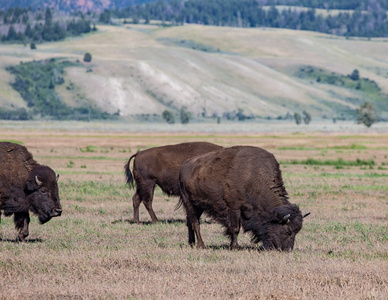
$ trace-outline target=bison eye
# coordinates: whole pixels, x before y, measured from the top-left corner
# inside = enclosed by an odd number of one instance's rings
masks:
[[[40,189],[40,192],[43,194],[47,194],[50,192],[46,189]]]
[[[284,234],[286,235],[290,235],[288,236],[292,235],[292,231],[288,228],[284,230]]]

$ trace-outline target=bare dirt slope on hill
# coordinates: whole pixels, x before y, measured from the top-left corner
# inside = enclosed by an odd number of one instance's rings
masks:
[[[111,113],[119,111],[121,115],[160,114],[165,109],[178,111],[184,105],[195,115],[216,115],[241,110],[247,115],[278,117],[297,111],[307,110],[314,115],[337,116],[337,110],[355,109],[357,105],[351,99],[363,97],[356,91],[296,78],[293,74],[300,65],[312,65],[345,75],[358,68],[361,76],[376,81],[384,92],[388,93],[388,61],[385,54],[388,50],[388,44],[383,40],[349,40],[313,32],[296,31],[279,29],[209,27],[190,25],[176,27],[132,26],[125,27],[99,26],[99,32],[80,38],[74,38],[61,42],[38,45],[38,49],[33,51],[22,45],[0,45],[0,68],[23,61],[39,60],[54,57],[63,57],[82,60],[84,52],[92,53],[92,62],[85,68],[69,68],[65,77],[66,81],[57,91],[67,103],[73,104],[81,101],[92,102]],[[0,106],[9,106],[10,102],[20,106],[21,100],[17,93],[0,93]],[[0,79],[0,89],[5,89],[12,80],[11,76]],[[78,88],[71,93],[66,89],[72,83]]]

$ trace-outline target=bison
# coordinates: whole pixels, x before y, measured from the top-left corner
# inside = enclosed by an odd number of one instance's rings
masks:
[[[139,223],[139,205],[143,202],[153,222],[157,222],[158,220],[152,208],[152,202],[155,185],[159,186],[163,192],[170,196],[179,196],[180,192],[179,183],[179,171],[184,161],[191,157],[212,151],[221,149],[223,147],[207,142],[190,142],[173,145],[170,145],[152,148],[138,152],[130,157],[128,161],[124,166],[127,183],[131,189],[136,181],[136,192],[132,198],[134,210],[134,222]],[[130,161],[135,158],[133,165],[133,177],[130,169]]]
[[[182,166],[180,173],[180,180],[181,196],[177,208],[183,204],[187,216],[188,242],[192,247],[195,243],[195,236],[198,240],[197,247],[205,248],[200,232],[200,218],[203,212],[221,224],[225,229],[225,233],[231,240],[230,249],[238,249],[237,238],[241,225],[245,232],[250,232],[254,243],[262,242],[262,248],[291,251],[294,246],[295,235],[302,229],[303,217],[298,206],[289,202],[287,192],[284,186],[279,165],[274,156],[266,150],[257,147],[247,146],[235,146],[194,157],[187,160]]]
[[[24,146],[8,142],[0,142],[0,212],[3,211],[5,216],[9,216],[14,215],[14,220],[15,228],[20,231],[17,236],[17,241],[24,241],[29,233],[28,227],[30,221],[29,210],[37,215],[41,224],[45,223],[53,217],[60,216],[62,212],[58,191],[58,187],[57,183],[58,177],[50,167],[41,165],[34,160],[32,155]]]

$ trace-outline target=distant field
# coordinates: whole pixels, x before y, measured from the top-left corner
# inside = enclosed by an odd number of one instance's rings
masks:
[[[384,93],[388,94],[388,64],[386,60],[388,44],[386,39],[350,39],[313,32],[263,28],[238,28],[191,25],[172,27],[159,27],[155,25],[128,25],[124,26],[98,26],[99,32],[55,43],[37,44],[37,50],[30,50],[28,45],[0,45],[0,107],[12,108],[25,105],[19,94],[12,90],[8,84],[15,79],[5,71],[5,67],[22,61],[41,60],[57,57],[64,57],[70,60],[82,60],[85,52],[91,52],[92,60],[85,68],[66,68],[64,84],[55,90],[68,105],[81,105],[90,102],[111,113],[119,111],[122,116],[161,114],[166,108],[177,114],[182,106],[186,106],[196,119],[202,116],[220,116],[227,112],[231,113],[242,110],[245,115],[275,118],[307,110],[315,117],[337,117],[343,114],[350,117],[361,102],[366,100],[375,101],[381,117],[388,118],[388,113],[384,102],[360,91],[298,78],[294,75],[301,66],[312,66],[343,75],[350,74],[354,69],[358,69],[361,77],[375,81]]]
[[[36,217],[32,217],[28,242],[23,244],[14,243],[16,232],[11,218],[2,217],[0,228],[0,298],[55,299],[59,298],[82,299],[227,299],[385,299],[388,292],[388,280],[386,274],[388,267],[388,179],[388,132],[371,131],[364,133],[349,131],[314,132],[304,131],[206,133],[193,131],[137,132],[110,130],[96,130],[93,123],[89,127],[77,128],[71,122],[67,129],[43,129],[38,126],[33,129],[1,122],[0,139],[22,142],[31,151],[38,162],[49,165],[60,175],[59,186],[64,215],[40,226]],[[124,185],[123,165],[132,153],[145,148],[188,141],[212,141],[224,146],[240,144],[260,146],[273,153],[281,164],[286,188],[290,196],[290,201],[299,205],[302,211],[312,213],[305,219],[303,229],[297,236],[293,253],[259,252],[246,234],[240,234],[239,241],[241,249],[233,252],[228,250],[229,240],[222,235],[222,227],[204,216],[201,230],[207,248],[203,250],[189,248],[187,241],[187,231],[182,210],[174,211],[178,198],[169,198],[156,189],[153,207],[161,222],[153,226],[145,209],[141,206],[140,226],[132,223],[132,191]],[[356,162],[370,162],[361,165]]]

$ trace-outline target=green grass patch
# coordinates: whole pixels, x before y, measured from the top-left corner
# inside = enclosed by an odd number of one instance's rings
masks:
[[[338,173],[321,173],[316,176],[322,177],[337,178],[387,178],[388,176],[388,174],[378,173],[372,173],[358,174]],[[308,177],[314,177],[314,175],[309,174]]]
[[[329,147],[327,149],[344,150],[363,150],[367,149],[367,147],[363,145],[352,144],[350,145],[337,146]]]
[[[276,149],[281,150],[301,150],[301,151],[322,150],[321,148],[304,147],[280,147]]]
[[[220,49],[214,47],[210,45],[206,45],[192,40],[181,39],[165,38],[159,38],[158,40],[163,43],[167,45],[173,45],[190,49],[205,52],[213,53],[217,53],[221,52]]]
[[[128,189],[123,182],[122,184],[117,184],[104,182],[90,181],[78,182],[71,180],[67,181],[59,184],[59,189],[61,194],[66,196],[67,199],[75,200],[81,202],[85,201],[100,202],[104,202],[110,199],[114,199],[114,201],[127,201],[128,195]]]
[[[121,161],[125,161],[121,158],[118,158],[102,156],[40,156],[36,155],[38,156],[33,156],[37,158],[52,159],[75,159],[73,160],[80,159],[99,160],[104,160]]]
[[[342,185],[341,188],[354,191],[381,191],[388,192],[388,185],[383,185],[379,184],[373,185],[362,185],[344,184],[346,185]]]
[[[343,87],[350,89],[358,90],[368,94],[378,94],[381,90],[376,82],[367,78],[362,78],[358,76],[352,76],[352,74],[346,76],[338,73],[328,71],[321,68],[317,68],[312,66],[306,66],[299,69],[295,75],[300,78],[314,79],[317,83],[328,84]]]
[[[298,147],[279,147],[278,150],[298,150],[305,151],[324,150],[364,150],[368,149],[366,146],[354,144],[349,145],[337,146],[321,148],[307,147],[302,147],[304,146]]]
[[[365,160],[363,159],[357,159],[352,161],[350,160],[344,160],[343,158],[339,158],[335,160],[325,160],[310,158],[309,158],[305,160],[296,160],[296,159],[288,161],[282,161],[281,164],[306,165],[334,166],[338,168],[348,167],[353,166],[367,166],[371,167],[375,165],[375,161],[372,159]]]
[[[122,175],[125,173],[121,172],[117,172],[99,171],[92,171],[74,170],[66,170],[64,169],[60,170],[56,169],[58,170],[57,173],[62,174],[81,174],[98,175]],[[81,168],[84,168],[84,166],[81,166]]]
[[[375,243],[386,243],[388,240],[388,232],[386,226],[375,224],[365,224],[357,221],[352,223],[348,222],[330,222],[323,224],[310,223],[306,222],[303,226],[303,230],[305,230],[308,237],[314,239],[318,244],[329,245],[334,242],[333,244],[345,246],[357,243],[361,243],[372,248]]]
[[[80,151],[83,152],[97,152],[98,148],[97,146],[89,145],[84,148],[80,148]]]
[[[5,140],[0,140],[0,142],[6,142],[15,143],[20,145],[24,145],[24,143],[20,141],[16,140],[11,140],[3,139]]]

